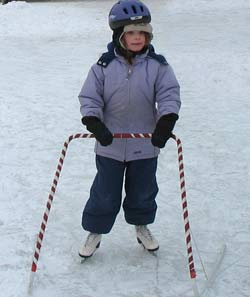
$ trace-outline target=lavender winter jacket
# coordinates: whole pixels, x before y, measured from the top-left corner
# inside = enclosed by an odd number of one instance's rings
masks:
[[[80,105],[80,109],[82,116],[95,116],[102,120],[112,133],[152,133],[155,127],[157,120],[163,115],[171,113],[178,114],[181,104],[180,100],[179,85],[171,67],[167,62],[161,63],[146,53],[141,55],[136,56],[133,65],[129,65],[123,57],[116,54],[114,59],[105,68],[95,63],[91,68],[79,95]],[[156,157],[160,150],[151,144],[151,139],[113,139],[112,144],[105,147],[96,141],[95,149],[95,153],[102,156],[112,158],[121,161],[128,161],[140,159]]]

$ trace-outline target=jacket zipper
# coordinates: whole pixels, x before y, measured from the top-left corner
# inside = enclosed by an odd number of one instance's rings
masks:
[[[128,85],[128,106],[130,103],[130,77],[132,73],[132,67],[130,64],[128,67],[127,77],[126,78]],[[126,161],[126,155],[127,151],[126,153],[127,143],[128,139],[125,139],[125,149],[124,156]]]

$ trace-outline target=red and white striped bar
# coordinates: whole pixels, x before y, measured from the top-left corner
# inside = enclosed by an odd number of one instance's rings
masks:
[[[174,135],[172,135],[172,138],[176,141],[177,145],[178,155],[179,168],[180,184],[181,196],[183,212],[184,224],[185,229],[186,245],[187,249],[188,261],[190,277],[192,279],[196,278],[196,272],[194,266],[193,252],[192,251],[191,236],[189,220],[188,215],[187,200],[186,196],[185,183],[184,173],[183,154],[182,145],[181,140]]]
[[[74,139],[81,138],[94,138],[93,134],[86,133],[84,134],[79,133],[70,136],[64,143],[59,160],[54,178],[51,187],[43,217],[39,233],[37,237],[34,254],[31,267],[31,271],[32,275],[36,272],[37,268],[37,264],[39,259],[40,253],[48,219],[58,182],[61,172],[68,147],[69,143]],[[176,141],[178,150],[179,169],[180,177],[181,196],[182,200],[183,213],[185,228],[186,242],[188,257],[190,276],[192,279],[196,277],[193,258],[191,242],[190,227],[188,217],[187,203],[185,187],[184,172],[181,140],[174,135],[171,137]],[[147,133],[116,133],[112,135],[115,138],[151,138],[153,134]],[[29,289],[33,285],[33,275],[30,280]]]

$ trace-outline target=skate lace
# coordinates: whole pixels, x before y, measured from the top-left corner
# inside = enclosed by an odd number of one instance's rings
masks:
[[[85,244],[85,246],[91,245],[99,235],[100,234],[96,234],[90,233],[87,237]]]
[[[144,226],[140,226],[139,229],[142,235],[146,238],[151,241],[154,241],[154,238],[151,232],[148,228]]]

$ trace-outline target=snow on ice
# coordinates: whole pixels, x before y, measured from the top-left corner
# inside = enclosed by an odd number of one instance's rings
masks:
[[[213,287],[206,293],[210,296],[231,297],[249,296],[250,284],[250,193],[249,189],[250,175],[250,37],[249,33],[250,17],[249,1],[239,0],[194,0],[180,1],[148,0],[144,2],[152,9],[154,33],[154,44],[158,52],[164,54],[174,69],[181,85],[183,105],[175,132],[183,141],[187,196],[192,233],[208,274],[223,242],[227,244],[227,250]],[[112,36],[107,24],[107,14],[114,1],[63,2],[12,2],[0,8],[0,168],[1,180],[0,233],[0,279],[1,297],[21,297],[26,295],[35,238],[38,232],[50,187],[64,140],[71,134],[85,131],[80,122],[79,104],[77,96],[89,68],[97,59]],[[158,179],[160,190],[158,197],[158,215],[155,224],[151,228],[160,242],[160,249],[155,257],[147,253],[137,244],[133,228],[125,223],[121,211],[111,233],[105,236],[95,256],[83,264],[78,260],[77,252],[86,235],[80,225],[82,208],[88,197],[88,191],[95,173],[93,147],[94,141],[90,139],[75,140],[70,144],[50,215],[34,283],[33,297],[64,297],[94,297],[107,296],[114,297],[193,296],[189,279],[179,186],[176,147],[174,142],[170,141],[159,157]],[[193,242],[198,285],[202,287],[205,279],[195,246]]]

